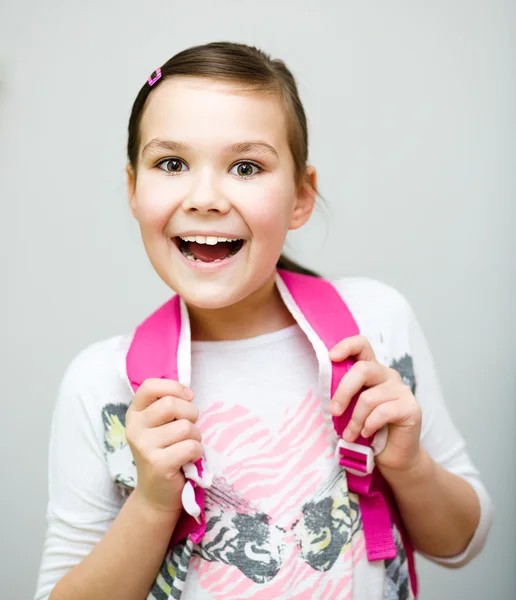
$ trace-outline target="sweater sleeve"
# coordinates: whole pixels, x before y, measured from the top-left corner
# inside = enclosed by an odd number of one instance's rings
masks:
[[[449,567],[463,566],[473,559],[483,548],[491,525],[493,509],[491,500],[481,480],[479,472],[472,462],[467,452],[465,441],[455,426],[445,403],[430,350],[426,339],[410,305],[405,301],[408,320],[408,334],[413,363],[414,375],[415,395],[422,411],[422,423],[421,444],[433,460],[449,471],[467,480],[477,494],[480,505],[480,520],[474,535],[466,549],[458,556],[445,558],[425,555],[428,559]]]
[[[49,456],[49,499],[47,509],[47,527],[34,600],[46,600],[57,582],[73,567],[86,557],[107,531],[121,507],[122,499],[109,474],[103,451],[103,429],[101,411],[97,409],[99,403],[97,390],[109,388],[108,381],[102,380],[106,370],[105,354],[100,343],[85,350],[72,361],[61,383],[51,425]]]

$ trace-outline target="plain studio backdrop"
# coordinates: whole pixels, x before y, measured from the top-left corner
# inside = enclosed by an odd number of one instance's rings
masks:
[[[309,121],[311,162],[318,168],[320,189],[326,201],[306,228],[292,236],[289,245],[292,256],[328,276],[359,275],[377,278],[400,289],[412,303],[430,343],[450,410],[495,502],[495,523],[484,553],[465,569],[450,571],[419,559],[422,599],[482,598],[515,598],[515,460],[516,348],[515,307],[516,5],[512,0],[355,1],[138,1],[2,0],[0,8],[0,169],[2,285],[2,349],[1,556],[0,597],[11,600],[28,600],[34,593],[45,528],[49,426],[59,383],[69,362],[85,345],[129,330],[167,298],[170,293],[151,268],[127,205],[124,172],[127,119],[135,95],[152,71],[178,51],[196,44],[225,40],[254,44],[285,61],[297,78]]]

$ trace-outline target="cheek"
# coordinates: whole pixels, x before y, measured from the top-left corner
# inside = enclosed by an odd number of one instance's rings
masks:
[[[142,185],[137,190],[135,209],[135,216],[143,232],[162,232],[169,220],[172,213],[176,207],[170,194],[160,186],[148,186]]]
[[[249,224],[255,236],[265,233],[269,236],[285,236],[289,225],[294,204],[293,193],[283,185],[279,184],[274,186],[270,186],[256,197],[249,203],[247,211]]]

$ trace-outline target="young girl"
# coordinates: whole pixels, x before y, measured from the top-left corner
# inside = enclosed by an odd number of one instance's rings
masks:
[[[178,380],[158,374],[131,387],[127,371],[134,332],[94,344],[75,357],[62,382],[53,420],[50,453],[48,527],[35,599],[69,600],[218,599],[407,599],[415,597],[415,579],[410,577],[409,546],[447,567],[463,566],[482,550],[491,521],[491,503],[443,401],[426,341],[407,301],[395,290],[374,280],[349,278],[332,282],[361,332],[343,339],[328,353],[321,350],[306,319],[286,290],[281,272],[310,273],[281,255],[287,232],[301,227],[310,217],[316,197],[316,170],[308,164],[307,122],[294,79],[284,64],[245,44],[213,43],[180,52],[152,74],[137,95],[129,122],[127,178],[130,208],[139,225],[147,254],[158,275],[177,295],[183,325],[177,358]],[[338,438],[331,421],[349,408],[351,418],[341,437],[347,442],[376,440],[374,472],[388,485],[400,518],[387,523],[395,544],[389,558],[371,560],[364,527],[367,505],[361,495],[350,490],[353,473],[334,460]],[[332,366],[347,360],[354,361],[330,400],[328,377]],[[205,525],[201,539],[180,535],[180,524],[188,512]],[[204,493],[201,517],[191,491]],[[151,333],[166,340],[169,322]],[[152,344],[144,358],[158,349]]]

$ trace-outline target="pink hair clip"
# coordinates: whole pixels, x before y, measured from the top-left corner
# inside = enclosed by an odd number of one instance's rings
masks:
[[[148,82],[151,87],[162,77],[161,68],[157,68],[155,72],[156,74],[157,75],[153,78],[152,79],[152,75],[148,78]]]

